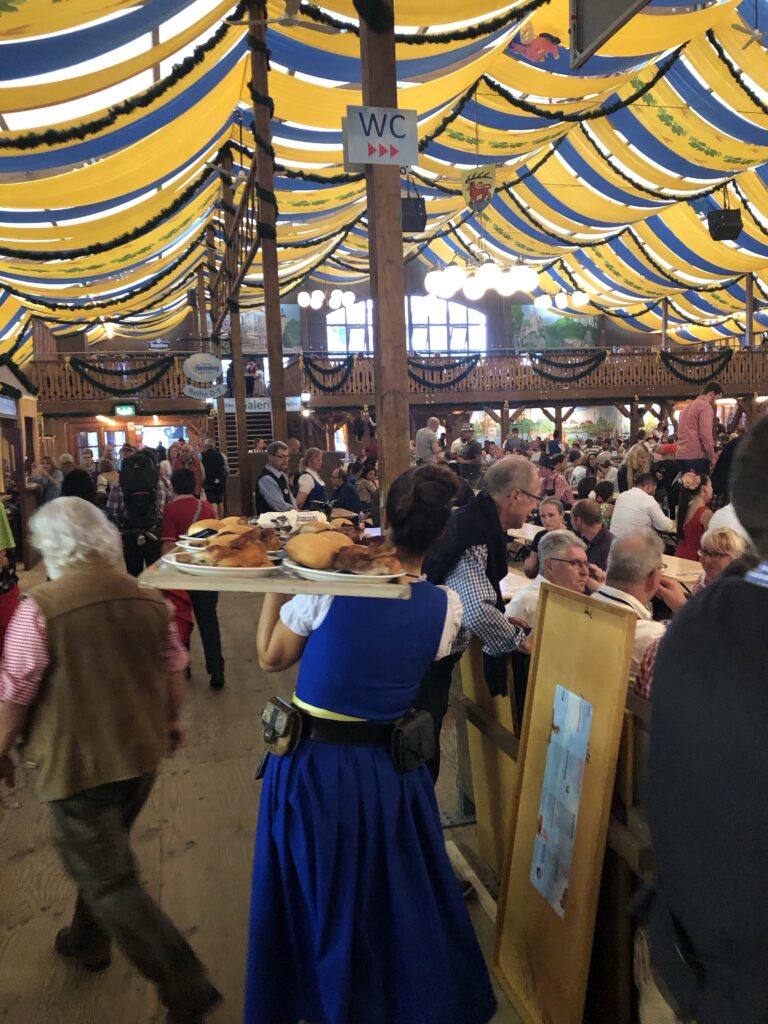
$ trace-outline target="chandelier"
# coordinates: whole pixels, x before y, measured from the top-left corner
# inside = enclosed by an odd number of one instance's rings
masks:
[[[541,289],[539,272],[532,266],[517,262],[507,265],[501,265],[489,257],[481,262],[471,263],[465,266],[455,261],[440,269],[434,269],[425,274],[424,285],[427,293],[441,299],[452,299],[460,290],[468,301],[480,301],[488,291],[496,291],[501,297],[510,297],[518,291],[530,293]],[[586,292],[575,290],[571,295],[561,290],[553,296],[543,291],[534,298],[534,305],[540,308],[547,308],[554,304],[559,309],[565,309],[570,305],[581,307],[586,306],[590,299]]]
[[[310,308],[314,310],[320,310],[326,302],[331,310],[337,310],[343,307],[350,308],[357,300],[355,293],[351,291],[343,291],[339,289],[334,289],[327,295],[322,289],[316,289],[311,292],[307,291],[298,292],[297,303],[302,308]]]

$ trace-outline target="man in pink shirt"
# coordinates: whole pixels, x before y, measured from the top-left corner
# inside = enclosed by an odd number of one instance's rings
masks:
[[[681,473],[693,471],[699,474],[708,474],[715,462],[714,433],[715,408],[717,398],[723,394],[722,386],[715,382],[710,382],[704,388],[702,392],[681,414],[678,427],[677,460]]]

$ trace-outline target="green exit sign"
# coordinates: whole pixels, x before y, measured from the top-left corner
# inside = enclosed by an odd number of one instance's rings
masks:
[[[136,415],[136,404],[116,404],[113,409],[113,413],[115,416],[128,417],[132,417]]]

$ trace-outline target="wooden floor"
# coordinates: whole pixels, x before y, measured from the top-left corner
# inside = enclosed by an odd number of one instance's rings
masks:
[[[260,756],[258,714],[267,695],[292,692],[294,671],[267,677],[256,666],[253,640],[260,599],[247,595],[221,595],[220,610],[228,683],[220,694],[209,690],[196,634],[193,643],[193,678],[186,715],[188,738],[185,748],[165,764],[150,800],[135,827],[134,846],[148,890],[189,939],[226,999],[210,1020],[212,1024],[237,1024],[241,1019],[252,848],[260,787],[252,778]],[[20,788],[0,805],[0,1023],[14,1024],[157,1024],[164,1019],[152,988],[116,950],[111,969],[98,977],[60,960],[51,949],[54,933],[70,919],[74,890],[59,865],[50,837],[46,812],[22,778]],[[477,900],[469,902],[480,940],[488,956],[493,942],[493,928]],[[441,779],[440,800],[453,810],[454,792],[451,782],[449,737],[448,764]],[[494,1024],[520,1024],[502,994]],[[43,578],[39,569],[24,575],[23,587]]]

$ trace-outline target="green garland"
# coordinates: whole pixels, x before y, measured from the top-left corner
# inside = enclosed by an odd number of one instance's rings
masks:
[[[161,357],[151,363],[135,369],[113,369],[94,365],[74,355],[70,357],[70,365],[76,369],[81,368],[87,372],[96,371],[104,375],[125,377],[138,376],[144,373],[150,373],[160,368],[169,369],[176,357],[172,356]]]
[[[441,390],[448,390],[468,377],[475,369],[481,358],[480,354],[462,358],[450,363],[440,366],[430,366],[415,358],[410,357],[407,361],[409,378],[421,385],[430,389]],[[424,372],[441,373],[446,370],[457,369],[463,367],[462,371],[449,381],[436,381],[428,379],[420,374]]]
[[[678,379],[688,384],[697,385],[706,383],[714,379],[728,366],[734,355],[734,349],[727,348],[722,351],[706,357],[697,359],[690,359],[661,349],[659,353],[662,362],[669,371]],[[683,372],[683,368],[705,367],[712,366],[712,370],[704,375],[695,377]]]
[[[583,361],[575,365],[585,367],[574,374],[560,375],[551,373],[538,364],[544,359],[539,355],[534,353],[530,353],[531,366],[535,373],[548,380],[559,383],[574,383],[593,373],[606,360],[608,353],[606,349],[594,353],[588,366],[585,366]],[[561,363],[551,359],[546,359],[547,365],[560,366],[564,370],[575,364]]]
[[[170,370],[176,357],[167,357],[162,361],[165,365],[150,377],[135,386],[124,388],[116,388],[100,381],[84,368],[83,361],[78,359],[71,359],[70,364],[75,372],[84,380],[97,389],[114,396],[123,397],[134,395],[139,396],[141,392],[149,388],[165,376]],[[125,376],[136,376],[139,371],[130,371]],[[103,371],[99,372],[116,372],[116,371]]]
[[[323,367],[316,361],[304,355],[302,359],[303,368],[310,382],[322,393],[329,394],[338,392],[346,385],[355,364],[355,356],[349,356],[333,367]],[[328,378],[339,373],[343,370],[341,378],[331,385],[325,383],[320,377]]]
[[[737,65],[733,63],[731,59],[717,39],[713,30],[706,31],[706,38],[716,53],[719,59],[725,66],[734,80],[755,106],[764,114],[768,114],[768,107],[747,83]]]
[[[566,367],[574,369],[581,369],[594,363],[596,352],[591,352],[582,358],[573,360],[569,359]],[[546,356],[540,353],[536,353],[535,358],[539,364],[556,368],[562,368],[563,364],[560,360]]]
[[[514,96],[509,90],[497,83],[486,74],[482,75],[482,81],[490,88],[511,105],[526,112],[551,121],[560,121],[580,124],[585,121],[593,120],[611,115],[631,105],[640,99],[660,81],[674,65],[682,54],[686,44],[683,44],[659,65],[651,79],[629,97],[606,104],[594,110],[574,114],[563,110],[550,110]]]
[[[11,357],[11,353],[6,353],[0,356],[0,367],[4,367],[10,370],[20,383],[22,384],[23,388],[33,396],[38,394],[39,389],[24,373]],[[16,347],[15,345],[12,351],[15,351]]]
[[[394,28],[395,23],[393,6],[381,0],[354,0],[354,8],[371,30],[376,33],[391,32]]]
[[[532,0],[485,22],[457,30],[437,33],[411,33],[395,32],[396,43],[422,45],[434,43],[449,43],[476,39],[493,33],[527,17],[535,11],[547,5],[552,0]],[[300,13],[321,24],[354,34],[359,36],[359,26],[353,22],[339,20],[311,3],[302,3]],[[385,31],[392,28],[376,28],[373,24],[380,25],[388,24],[376,9],[380,9],[381,5],[373,0],[355,0],[355,7],[362,19],[375,31]]]

